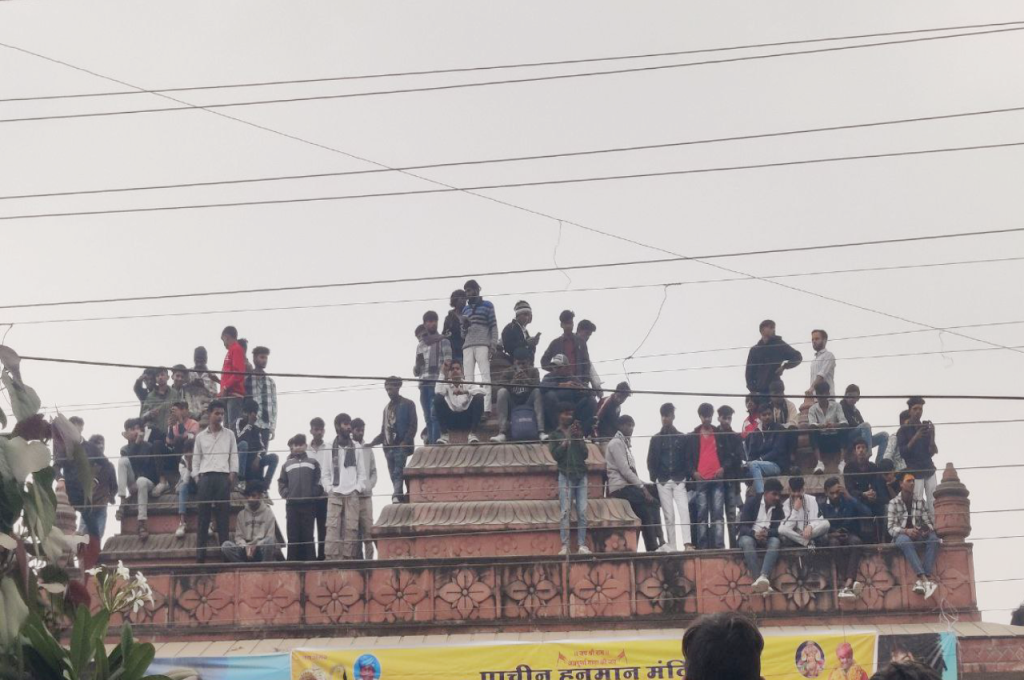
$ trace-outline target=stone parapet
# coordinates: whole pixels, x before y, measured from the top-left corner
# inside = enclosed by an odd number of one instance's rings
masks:
[[[750,593],[750,580],[739,552],[664,554],[631,554],[555,557],[474,558],[289,564],[155,566],[145,571],[155,592],[155,603],[130,616],[141,639],[178,640],[231,638],[257,634],[262,637],[291,638],[539,630],[633,629],[683,625],[701,614],[731,610],[748,612],[763,625],[800,625],[906,623],[936,620],[940,606],[963,622],[978,620],[970,544],[943,546],[936,570],[940,588],[930,601],[910,591],[916,579],[899,552],[889,547],[865,550],[858,578],[866,585],[860,599],[849,604],[836,599],[834,564],[828,551],[784,555],[770,578],[778,593],[766,598]]]
[[[561,547],[559,533],[560,511],[558,500],[532,501],[478,501],[459,503],[425,503],[393,504],[385,507],[372,530],[381,558],[428,558],[557,554]],[[597,498],[587,501],[587,543],[592,552],[636,552],[639,521],[625,500]],[[574,527],[578,521],[574,510],[570,518]]]

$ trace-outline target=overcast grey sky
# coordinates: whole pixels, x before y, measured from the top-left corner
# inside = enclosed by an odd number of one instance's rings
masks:
[[[1011,149],[483,192],[488,196],[650,246],[637,245],[565,224],[556,221],[464,193],[239,208],[2,221],[4,304],[307,284],[641,259],[943,233],[1019,227],[1024,150]],[[395,166],[635,145],[1021,106],[1024,31],[997,34],[794,57],[535,83],[216,110],[310,143],[201,111],[0,124],[0,195],[374,168],[345,154]],[[0,41],[147,89],[515,63],[682,50],[1023,19],[1016,3],[722,3],[698,8],[680,3],[514,3],[33,2],[0,2]],[[504,325],[518,297],[529,299],[545,342],[558,334],[557,312],[568,307],[599,326],[590,348],[608,382],[622,380],[623,356],[700,350],[715,352],[632,360],[625,366],[635,389],[742,392],[744,357],[762,318],[774,318],[784,339],[805,344],[813,327],[827,328],[838,360],[837,384],[857,382],[865,394],[1020,394],[1021,353],[934,331],[844,342],[843,337],[923,328],[867,309],[938,327],[1021,320],[1020,263],[1012,262],[787,278],[788,289],[756,279],[671,287],[660,320],[638,352],[664,297],[662,288],[572,293],[575,288],[732,278],[736,275],[695,262],[581,272],[479,277]],[[125,304],[3,310],[0,322],[15,323],[5,342],[23,354],[151,364],[190,363],[194,346],[206,345],[214,368],[221,364],[220,328],[233,323],[250,342],[271,347],[271,371],[411,375],[415,327],[426,308],[445,313],[453,281]],[[832,156],[1024,141],[1023,113],[561,160],[421,171],[426,177],[461,186],[749,164]],[[68,198],[0,201],[0,215],[431,189],[437,185],[407,176],[379,175]],[[1020,234],[878,247],[717,260],[724,266],[759,276],[1024,255]],[[130,387],[138,371],[25,362],[24,374],[47,404],[86,418],[87,433],[103,433],[115,456],[123,419],[138,413]],[[931,400],[925,415],[938,424],[939,467],[1017,464],[1022,424],[942,426],[943,422],[1019,418],[1015,402]],[[382,90],[722,58],[698,55],[600,64],[174,94],[193,104]],[[347,411],[378,427],[385,396],[381,387],[344,391],[352,382],[279,379],[279,391],[334,390],[281,395],[278,444],[307,429],[309,418]],[[124,86],[13,50],[0,47],[0,98],[124,90]],[[1024,593],[1024,580],[1019,558],[1024,539],[978,541],[974,569],[985,620],[1005,622]],[[169,106],[155,95],[0,104],[0,119]],[[1024,468],[961,471],[976,512],[1018,508]],[[975,537],[1020,535],[1021,512],[992,512],[971,517]],[[637,396],[624,409],[638,419],[637,435],[657,431],[659,396]],[[1000,345],[1024,345],[1024,325],[958,330]],[[863,401],[862,412],[876,426],[894,425],[901,401]],[[204,315],[32,325],[32,321],[206,311]],[[424,302],[258,311],[263,308],[407,299],[432,298]],[[682,426],[694,419],[699,398],[676,398]],[[807,368],[786,374],[791,392],[805,387]],[[377,493],[390,493],[382,455]],[[728,53],[733,56],[805,49],[796,47]]]

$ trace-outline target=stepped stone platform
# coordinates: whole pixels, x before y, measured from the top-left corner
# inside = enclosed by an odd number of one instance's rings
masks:
[[[449,445],[422,446],[409,458],[405,470],[410,502],[385,506],[372,531],[381,558],[431,558],[477,556],[556,555],[562,546],[559,534],[560,514],[557,465],[543,442],[491,443],[489,438],[498,432],[493,419],[479,428],[480,443],[466,444],[467,433],[452,432]],[[587,545],[593,553],[636,552],[639,520],[624,500],[604,497],[605,460],[600,447],[592,443],[588,445],[588,466]],[[575,529],[577,519],[574,507],[570,521]],[[571,548],[576,549],[574,529]]]

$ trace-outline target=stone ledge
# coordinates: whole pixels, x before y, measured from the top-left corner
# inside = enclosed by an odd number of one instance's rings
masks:
[[[764,625],[826,625],[841,617],[846,624],[935,622],[941,602],[964,621],[978,621],[970,544],[943,547],[936,570],[941,589],[930,601],[910,592],[915,578],[897,550],[865,551],[858,576],[866,585],[859,601],[847,604],[836,599],[834,566],[828,554],[783,556],[770,578],[778,593],[767,598],[750,594],[750,581],[739,553],[632,554],[550,557],[473,558],[247,565],[194,565],[153,567],[145,571],[155,590],[155,602],[131,617],[139,637],[157,636],[164,641],[251,635],[282,637],[351,636],[374,634],[425,634],[547,629],[557,630],[678,627],[702,614],[733,610],[747,612]]]
[[[478,444],[452,444],[445,446],[423,446],[417,449],[405,467],[406,476],[429,475],[443,475],[477,469],[492,474],[495,468],[507,469],[515,473],[534,470],[552,472],[558,469],[546,445],[537,443],[524,444],[512,443],[497,444],[482,442]],[[588,444],[588,470],[604,470],[605,460],[600,448],[594,444]]]
[[[461,531],[475,532],[487,527],[506,529],[518,527],[557,528],[561,515],[558,500],[525,500],[521,501],[491,501],[394,504],[384,507],[373,529],[374,537],[414,534],[421,531],[441,528],[454,533]],[[612,526],[638,527],[639,521],[626,501],[614,498],[588,499],[587,518],[589,527]]]

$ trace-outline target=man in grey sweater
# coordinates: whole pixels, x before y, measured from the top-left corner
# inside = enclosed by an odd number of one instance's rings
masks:
[[[229,562],[254,562],[273,561],[275,556],[276,530],[276,522],[272,510],[262,500],[264,488],[261,482],[254,481],[247,484],[245,493],[246,497],[245,507],[238,514],[236,521],[235,541],[224,541],[221,548],[225,560]]]
[[[635,460],[631,451],[631,438],[635,425],[633,418],[627,415],[621,415],[618,420],[618,430],[615,435],[608,443],[606,454],[606,468],[608,480],[609,497],[625,499],[630,505],[635,515],[640,519],[645,548],[649,552],[657,550],[659,546],[658,531],[659,519],[657,502],[637,474]]]

